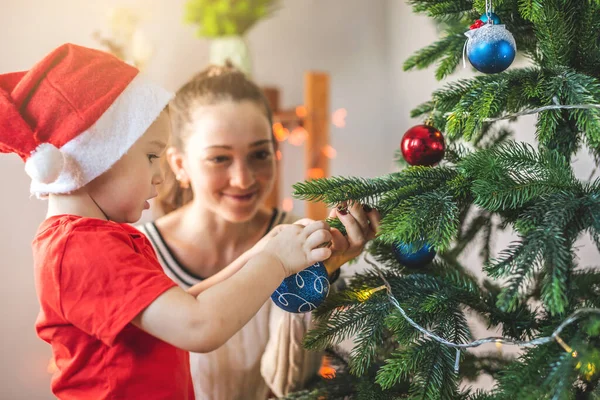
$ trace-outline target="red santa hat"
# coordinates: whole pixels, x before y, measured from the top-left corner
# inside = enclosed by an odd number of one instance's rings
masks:
[[[144,78],[137,69],[107,53],[71,44],[65,44],[54,50],[29,71],[0,75],[0,152],[18,154],[25,162],[25,170],[32,180],[30,192],[42,198],[51,193],[67,193],[82,187],[109,169],[144,133],[170,101],[172,94]]]

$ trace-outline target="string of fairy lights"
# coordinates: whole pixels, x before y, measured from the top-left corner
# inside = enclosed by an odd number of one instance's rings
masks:
[[[512,345],[520,347],[532,347],[547,344],[552,342],[556,342],[567,352],[575,358],[578,356],[577,351],[571,347],[559,336],[565,328],[581,318],[588,315],[595,314],[600,316],[600,309],[594,308],[582,308],[577,310],[567,317],[549,336],[541,337],[530,340],[524,341],[503,337],[489,337],[480,339],[467,343],[455,343],[447,340],[426,329],[417,323],[407,314],[393,294],[392,289],[390,284],[379,267],[365,255],[364,260],[373,267],[377,274],[384,284],[376,288],[368,289],[366,293],[361,293],[361,297],[365,300],[374,293],[382,290],[386,290],[389,301],[408,323],[424,335],[446,346],[456,349],[456,356],[454,369],[457,374],[459,370],[459,363],[461,351],[471,348],[479,347],[484,344],[490,343]]]

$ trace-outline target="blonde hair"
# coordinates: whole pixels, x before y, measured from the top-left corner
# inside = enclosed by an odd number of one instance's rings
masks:
[[[272,112],[263,91],[241,71],[236,68],[229,61],[223,66],[211,65],[196,75],[179,89],[169,108],[172,124],[172,133],[170,145],[183,152],[186,139],[192,131],[190,127],[193,122],[193,111],[197,106],[212,105],[228,101],[240,102],[245,101],[255,102],[264,112],[272,127]],[[162,158],[162,165],[164,176],[164,181],[158,188],[158,203],[164,213],[169,213],[183,206],[193,199],[193,193],[191,188],[183,188],[177,180],[166,159]]]

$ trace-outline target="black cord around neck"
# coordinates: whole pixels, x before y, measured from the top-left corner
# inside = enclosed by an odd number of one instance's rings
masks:
[[[110,222],[110,218],[108,216],[95,200],[88,192],[89,197],[102,213],[108,222],[109,220]]]

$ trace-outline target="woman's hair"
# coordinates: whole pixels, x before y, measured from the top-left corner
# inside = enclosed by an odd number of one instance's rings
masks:
[[[186,140],[192,132],[194,111],[198,106],[212,105],[230,101],[237,102],[248,101],[255,102],[264,112],[272,127],[272,111],[262,90],[242,72],[236,68],[228,61],[224,66],[211,65],[196,75],[179,89],[169,106],[169,110],[172,123],[172,135],[170,141],[171,146],[183,151]],[[193,193],[191,188],[182,188],[170,167],[165,157],[162,161],[164,181],[158,188],[159,192],[157,200],[164,213],[169,213],[183,206],[193,199]]]

